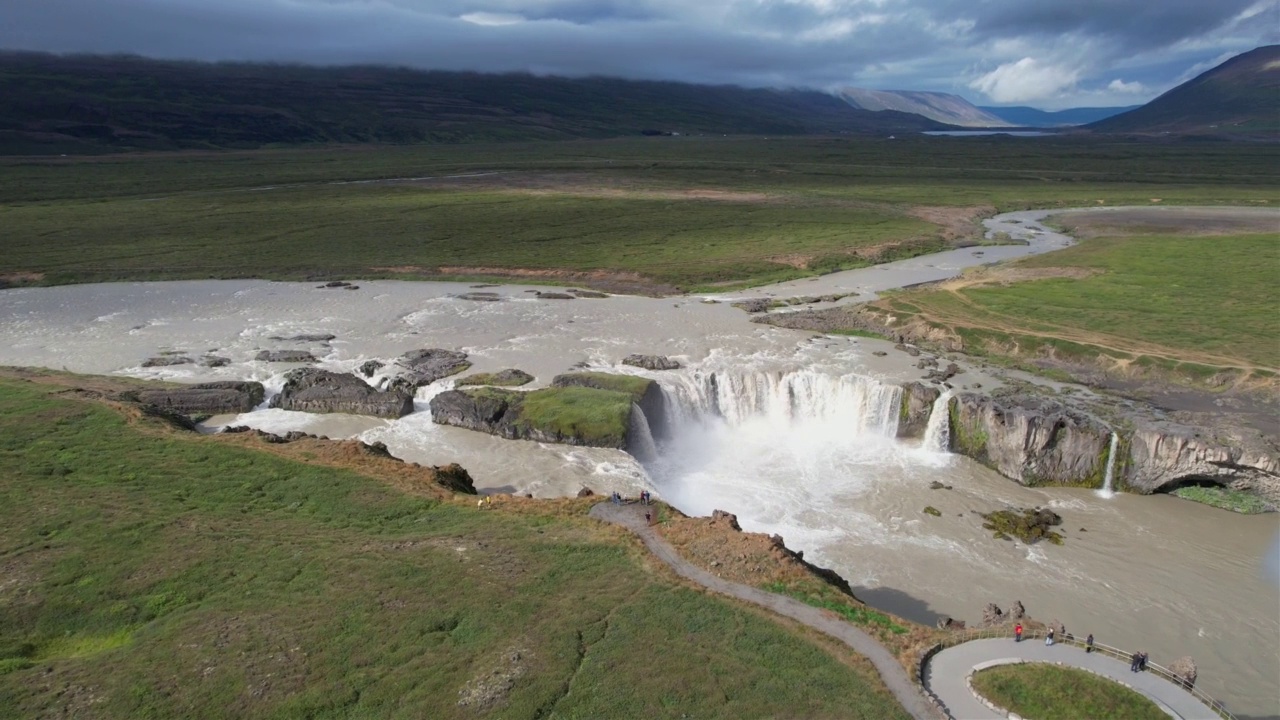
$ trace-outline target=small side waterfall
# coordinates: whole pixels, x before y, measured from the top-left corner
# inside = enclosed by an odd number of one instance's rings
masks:
[[[949,404],[954,392],[949,389],[941,393],[934,403],[929,417],[921,447],[925,450],[940,453],[947,453],[950,449],[950,409]]]
[[[1113,482],[1114,478],[1114,470],[1116,458],[1116,453],[1118,445],[1118,434],[1112,431],[1111,436],[1107,464],[1104,476],[1103,488],[1098,492],[1099,497],[1109,498],[1114,496]]]
[[[637,403],[632,403],[629,421],[628,446],[625,450],[642,463],[650,462],[658,458],[657,447],[652,435],[649,422],[642,408]]]

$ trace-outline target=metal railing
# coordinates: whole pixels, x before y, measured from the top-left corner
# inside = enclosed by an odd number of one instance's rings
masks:
[[[923,655],[918,670],[919,680],[935,703],[942,707],[942,702],[925,684],[926,667],[933,656],[944,649],[979,639],[1011,638],[1015,635],[1011,626],[998,626],[990,628],[954,632]],[[1158,664],[1147,662],[1145,666],[1146,670],[1174,684],[1191,694],[1225,720],[1238,720],[1221,703],[1202,691],[1184,682],[1178,675]],[[1092,651],[1127,662],[1131,659],[1133,653],[1095,642]],[[1086,641],[1071,634],[1055,637],[1055,643],[1085,648]],[[1046,633],[1041,630],[1024,630],[1023,640],[1043,639]]]

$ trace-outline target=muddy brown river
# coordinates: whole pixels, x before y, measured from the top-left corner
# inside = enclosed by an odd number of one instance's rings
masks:
[[[878,340],[823,336],[753,324],[741,310],[695,297],[540,300],[524,285],[488,288],[505,299],[481,303],[456,297],[471,290],[466,284],[361,282],[357,291],[321,290],[310,284],[251,281],[166,282],[0,290],[0,363],[190,382],[217,379],[259,379],[275,392],[292,366],[253,361],[260,349],[307,349],[328,369],[350,372],[367,359],[389,360],[411,349],[438,347],[466,351],[478,372],[517,367],[537,376],[536,387],[576,365],[654,377],[667,393],[669,438],[658,438],[655,456],[644,464],[620,451],[509,441],[432,423],[425,404],[452,383],[448,379],[419,390],[415,413],[394,421],[344,415],[316,415],[261,408],[243,415],[213,418],[208,425],[239,424],[385,442],[397,457],[423,463],[461,462],[485,492],[527,492],[544,497],[570,495],[586,484],[599,492],[651,490],[689,514],[734,511],[746,530],[780,534],[807,558],[837,570],[871,603],[927,624],[944,614],[976,622],[985,603],[1021,600],[1037,619],[1060,619],[1073,634],[1093,633],[1101,643],[1147,651],[1158,664],[1190,654],[1201,668],[1199,686],[1243,717],[1280,716],[1280,516],[1242,516],[1166,496],[1104,498],[1084,489],[1026,489],[977,464],[922,443],[896,441],[897,383],[921,378],[913,359]],[[752,291],[751,296],[859,292],[863,298],[885,288],[952,276],[968,265],[1062,247],[1070,240],[1046,230],[1028,213],[997,219],[992,226],[1032,238],[1030,246],[969,249]],[[1006,506],[1051,506],[1064,517],[1067,541],[1061,546],[994,541],[975,514]],[[226,367],[142,368],[141,361],[163,351],[210,352],[232,360]],[[671,355],[686,365],[679,371],[649,372],[619,365],[622,356],[635,352]],[[970,366],[957,380],[995,388],[1001,380]],[[329,343],[271,340],[306,333],[333,333]],[[952,486],[952,490],[929,490],[933,479]],[[941,518],[921,513],[926,504],[940,509]]]

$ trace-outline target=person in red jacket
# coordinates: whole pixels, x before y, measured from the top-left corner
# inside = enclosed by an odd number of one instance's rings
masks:
[[[1015,642],[1020,642],[1022,638],[1023,631],[1023,627],[1020,622],[1015,625]]]

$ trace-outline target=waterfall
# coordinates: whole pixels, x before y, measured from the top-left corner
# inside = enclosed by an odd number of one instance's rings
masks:
[[[637,403],[632,403],[629,421],[628,446],[625,450],[642,463],[651,462],[658,457],[657,448],[651,433],[649,422],[642,408]]]
[[[1102,489],[1097,494],[1104,498],[1111,498],[1114,494],[1113,485],[1114,473],[1114,469],[1118,444],[1118,434],[1112,431],[1110,439],[1110,443],[1107,462]]]
[[[730,427],[737,427],[752,419],[763,418],[783,424],[808,421],[835,422],[852,434],[892,438],[896,436],[899,417],[900,388],[860,375],[830,375],[807,370],[782,372],[688,372],[663,378],[661,382],[666,396],[667,427],[673,429],[718,418]]]
[[[940,394],[933,405],[927,424],[921,448],[932,452],[947,453],[950,449],[950,415],[949,404],[953,394],[952,390],[948,389]]]

